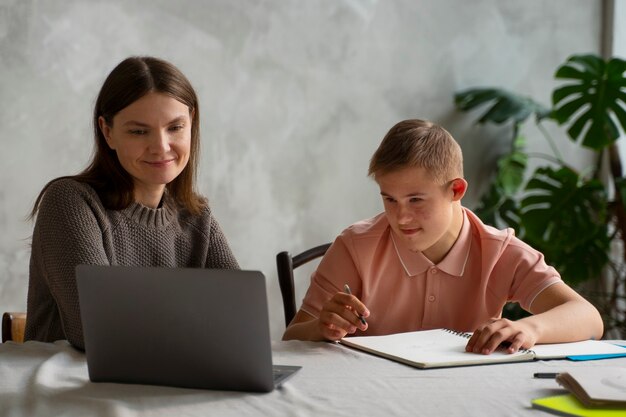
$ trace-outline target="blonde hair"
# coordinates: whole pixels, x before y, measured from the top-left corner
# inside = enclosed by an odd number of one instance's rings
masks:
[[[371,158],[367,175],[373,177],[408,167],[417,167],[425,169],[437,183],[443,184],[455,178],[463,178],[463,161],[461,148],[449,132],[442,127],[430,121],[417,119],[410,119],[399,122],[390,129]]]

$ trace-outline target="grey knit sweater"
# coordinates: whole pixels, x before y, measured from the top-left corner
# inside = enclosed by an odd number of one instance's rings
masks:
[[[194,267],[237,269],[238,265],[220,228],[208,207],[199,215],[192,215],[177,205],[166,193],[160,208],[154,209],[135,203],[120,211],[105,209],[96,192],[89,185],[69,179],[62,179],[52,184],[45,193],[40,204],[32,239],[25,339],[49,342],[64,338],[77,348],[84,349],[84,345],[75,275],[75,266],[81,264],[139,266]]]

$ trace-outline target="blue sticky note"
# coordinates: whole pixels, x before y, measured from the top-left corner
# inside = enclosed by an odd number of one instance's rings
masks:
[[[584,355],[580,355],[568,356],[567,359],[574,361],[582,361],[595,360],[613,358],[622,357],[626,357],[626,350],[624,353],[602,354]],[[616,345],[618,346],[626,348],[626,346],[620,345]]]

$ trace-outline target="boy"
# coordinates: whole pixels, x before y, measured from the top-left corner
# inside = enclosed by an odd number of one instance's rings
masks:
[[[385,211],[370,219],[359,222],[344,230],[331,246],[313,275],[301,308],[286,330],[283,339],[320,340],[338,340],[360,329],[362,335],[375,335],[438,328],[474,332],[466,347],[469,352],[490,354],[503,342],[509,342],[508,352],[531,348],[535,343],[556,343],[600,338],[604,330],[598,310],[561,280],[557,271],[545,263],[543,255],[515,237],[512,229],[500,230],[485,225],[460,202],[468,187],[463,175],[462,153],[459,145],[445,129],[431,122],[420,120],[405,120],[391,128],[370,161],[369,174],[379,185]],[[502,309],[507,301],[515,301],[535,315],[514,321],[501,318]],[[352,291],[343,290],[346,284]]]

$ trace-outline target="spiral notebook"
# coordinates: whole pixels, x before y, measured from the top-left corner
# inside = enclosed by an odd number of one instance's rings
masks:
[[[604,355],[626,355],[626,348],[605,342],[590,340],[579,342],[537,345],[531,350],[521,350],[515,353],[507,353],[504,349],[496,351],[488,355],[466,352],[465,347],[472,334],[446,329],[428,330],[402,333],[380,336],[361,336],[345,338],[340,340],[341,344],[389,359],[419,368],[432,368],[505,363],[549,359],[562,359],[576,355],[599,355],[605,357]]]
[[[621,408],[626,416],[626,368],[616,367],[582,367],[571,369],[566,372],[559,373],[555,381],[574,395],[585,407],[608,407]]]

